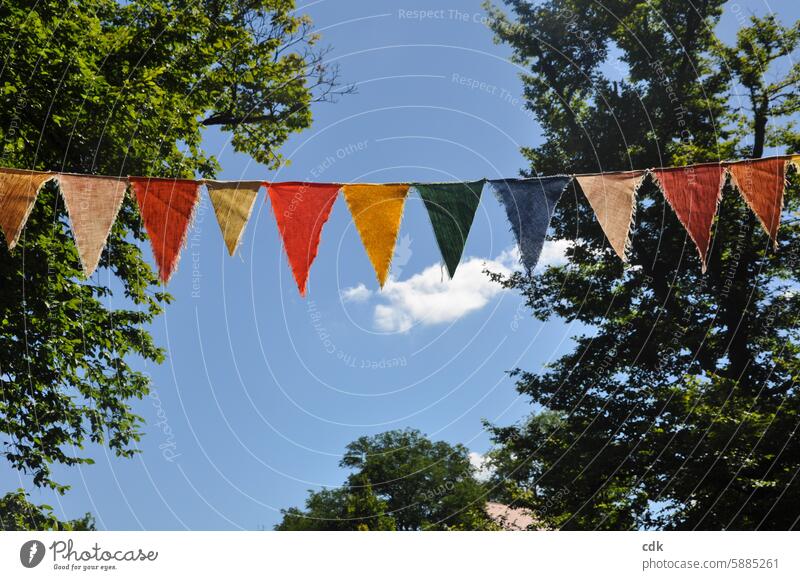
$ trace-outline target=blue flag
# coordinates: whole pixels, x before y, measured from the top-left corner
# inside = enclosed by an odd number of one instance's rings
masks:
[[[538,261],[553,212],[563,192],[572,179],[570,176],[549,176],[524,179],[491,180],[490,184],[494,189],[499,200],[504,206],[514,234],[520,249],[521,260],[528,273],[532,272]]]

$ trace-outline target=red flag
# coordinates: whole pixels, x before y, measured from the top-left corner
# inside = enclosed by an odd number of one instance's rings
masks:
[[[307,279],[311,265],[316,257],[322,229],[328,218],[340,187],[335,184],[292,182],[267,184],[268,192],[287,256],[290,265],[301,295],[305,295]]]
[[[710,245],[711,229],[722,190],[722,181],[724,177],[724,168],[718,164],[705,164],[677,168],[657,169],[652,171],[658,182],[665,197],[697,247],[702,263],[702,271],[705,272],[707,265],[707,253]]]
[[[749,160],[728,165],[728,169],[731,175],[733,183],[739,190],[748,205],[758,218],[777,248],[777,233],[780,222],[783,200],[785,177],[785,158],[770,158],[768,159]]]
[[[193,180],[138,177],[129,177],[129,181],[133,187],[145,228],[149,237],[161,280],[166,283],[170,278],[176,268],[191,218],[199,198],[200,183]]]

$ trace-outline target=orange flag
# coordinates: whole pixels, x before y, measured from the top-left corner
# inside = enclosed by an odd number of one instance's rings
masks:
[[[409,188],[409,184],[355,184],[343,186],[343,193],[366,251],[376,273],[380,286],[383,287],[387,278],[402,218],[404,206]]]
[[[629,232],[634,217],[636,204],[635,195],[645,173],[641,171],[626,172],[592,175],[576,176],[576,179],[595,213],[599,223],[609,242],[616,253],[622,260],[626,262],[626,252],[629,242]]]
[[[765,159],[749,160],[728,165],[733,184],[737,187],[745,201],[758,218],[765,230],[771,238],[775,247],[777,247],[777,234],[780,223],[783,200],[785,177],[785,158],[769,158]]]
[[[233,256],[238,246],[246,224],[250,217],[258,191],[261,186],[261,182],[255,181],[248,181],[230,182],[205,180],[205,183],[221,229],[224,240],[230,255]]]
[[[707,256],[711,238],[711,229],[721,195],[724,176],[724,167],[715,163],[673,168],[657,169],[652,171],[665,197],[697,247],[702,262],[702,271],[706,272]]]
[[[144,225],[149,237],[161,280],[166,283],[175,271],[185,239],[199,196],[200,183],[195,180],[139,177],[128,177],[137,200]]]
[[[123,201],[128,180],[116,178],[85,175],[58,174],[59,187],[69,215],[75,241],[85,275],[90,277],[96,268],[106,241]]]
[[[40,189],[47,181],[54,177],[54,173],[12,169],[0,169],[0,226],[4,232],[8,249],[12,250],[16,245],[30,213],[33,207]]]
[[[268,193],[282,239],[285,251],[300,293],[304,297],[311,264],[316,259],[322,228],[327,221],[338,193],[340,186],[336,184],[293,182],[267,184]]]

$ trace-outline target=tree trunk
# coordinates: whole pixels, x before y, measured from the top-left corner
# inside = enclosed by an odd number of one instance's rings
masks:
[[[726,374],[731,380],[740,381],[746,378],[745,374],[752,357],[750,346],[750,327],[751,318],[747,312],[752,282],[752,266],[756,257],[753,246],[753,237],[757,222],[752,212],[748,208],[746,218],[746,229],[742,245],[740,261],[736,266],[733,284],[725,308],[725,319],[728,357],[730,361]],[[756,159],[763,156],[768,118],[766,107],[754,105],[754,142],[750,158]],[[742,386],[748,387],[746,380]]]

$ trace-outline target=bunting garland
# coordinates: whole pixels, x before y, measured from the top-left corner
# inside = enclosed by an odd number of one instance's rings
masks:
[[[653,174],[663,194],[696,246],[701,260],[702,273],[707,270],[707,255],[711,238],[711,230],[721,196],[724,179],[724,166],[717,164],[703,164],[686,167],[659,169],[654,170]]]
[[[316,257],[322,229],[328,218],[340,187],[335,184],[321,184],[298,182],[268,184],[268,193],[283,242],[284,248],[301,296],[305,295],[307,280],[311,265]]]
[[[193,180],[140,177],[130,177],[129,179],[137,200],[144,225],[150,240],[160,279],[165,283],[169,281],[177,266],[190,222],[199,199],[199,182]]]
[[[37,197],[40,189],[45,183],[54,177],[54,173],[12,169],[3,169],[0,173],[0,226],[5,236],[8,249],[12,250],[16,245]]]
[[[64,200],[84,274],[89,277],[95,270],[129,184],[132,188],[162,281],[166,283],[176,269],[202,185],[206,185],[229,254],[235,254],[261,186],[265,184],[287,257],[300,294],[305,295],[310,268],[316,257],[324,225],[341,190],[381,288],[387,281],[410,184],[350,184],[295,182],[223,181],[137,177],[121,178],[0,168],[0,224],[9,251],[15,247],[43,184],[55,179]],[[578,183],[616,255],[626,262],[638,188],[649,173],[697,248],[705,273],[713,223],[727,174],[776,247],[783,202],[787,163],[800,167],[800,154],[769,158],[585,175],[563,175],[489,181],[506,213],[520,250],[522,266],[530,273],[536,267],[556,204],[573,177]],[[426,207],[441,256],[451,279],[456,273],[477,209],[486,179],[469,182],[412,184]]]
[[[204,180],[229,254],[233,256],[239,244],[247,222],[250,217],[257,195],[262,183],[257,181],[224,182],[220,181]]]
[[[785,176],[785,162],[778,158],[751,160],[731,164],[727,167],[733,182],[750,208],[758,218],[761,224],[773,242],[773,246],[777,249],[777,236],[783,203],[783,196]]]
[[[342,186],[344,196],[366,251],[375,271],[380,287],[383,287],[387,279],[401,222],[409,185],[405,184],[354,184]]]
[[[110,232],[122,204],[127,187],[127,180],[118,178],[67,174],[59,174],[57,178],[59,186],[70,220],[75,241],[85,276],[90,277],[96,268]]]
[[[552,176],[526,179],[493,180],[489,182],[495,190],[498,198],[504,206],[520,250],[521,260],[527,271],[531,273],[537,264],[544,242],[547,230],[556,205],[567,186],[573,177],[568,176]]]
[[[627,261],[627,251],[629,243],[629,232],[634,219],[636,204],[636,193],[645,175],[644,170],[618,173],[593,175],[576,176],[577,181],[594,212],[600,225],[610,244],[621,260]]]
[[[429,216],[439,248],[451,279],[454,275],[461,258],[480,199],[485,179],[473,182],[433,184],[414,184],[414,188],[423,200]]]

